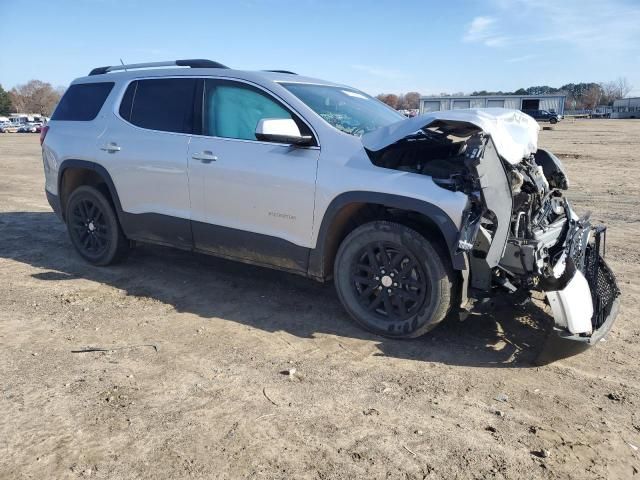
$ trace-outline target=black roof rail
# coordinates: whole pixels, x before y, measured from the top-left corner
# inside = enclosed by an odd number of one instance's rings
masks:
[[[230,68],[218,62],[206,59],[186,59],[182,60],[175,60],[176,65],[181,66],[187,66],[191,68],[218,68],[227,69]]]
[[[298,75],[297,73],[291,71],[285,70],[265,70],[265,72],[281,73],[285,74]]]
[[[106,66],[94,68],[90,71],[89,76],[104,74],[109,72],[133,69],[161,67],[181,66],[193,68],[221,68],[226,69],[230,68],[218,62],[205,59],[185,59],[179,60],[157,62],[142,63],[125,65]]]

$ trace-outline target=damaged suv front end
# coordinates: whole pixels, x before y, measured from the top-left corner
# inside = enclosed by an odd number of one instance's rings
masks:
[[[529,297],[532,291],[543,291],[553,314],[556,332],[562,337],[590,344],[597,342],[609,331],[617,315],[620,293],[614,276],[604,259],[607,227],[591,224],[588,214],[579,218],[563,193],[570,184],[560,160],[550,152],[537,148],[539,125],[531,118],[518,111],[499,109],[441,111],[433,116],[418,117],[362,135],[362,140],[372,162],[377,166],[427,175],[441,188],[466,194],[468,198],[467,207],[462,213],[458,240],[454,253],[463,255],[467,267],[463,273],[462,308],[471,310],[489,302],[498,295],[507,294],[519,302]]]

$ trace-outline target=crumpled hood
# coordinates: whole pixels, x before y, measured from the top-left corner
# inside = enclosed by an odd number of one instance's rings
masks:
[[[483,109],[472,109],[440,111],[407,119],[385,126],[364,134],[361,138],[364,147],[371,151],[378,151],[438,121],[464,122],[478,127],[491,136],[499,155],[512,164],[518,163],[524,158],[537,151],[539,125],[533,118],[520,111],[501,108],[485,108]]]

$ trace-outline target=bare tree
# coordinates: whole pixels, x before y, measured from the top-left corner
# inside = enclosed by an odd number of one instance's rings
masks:
[[[395,109],[397,108],[398,104],[398,99],[399,99],[398,95],[392,94],[380,94],[376,96],[376,98],[390,106]]]
[[[23,85],[19,85],[13,88],[10,93],[13,104],[17,111],[28,113],[36,113],[49,116],[60,99],[60,93],[53,88],[51,84],[37,80],[32,80]]]
[[[601,87],[597,85],[594,85],[584,92],[582,96],[582,101],[585,108],[589,109],[593,109],[597,107],[600,103],[602,96],[603,92]]]
[[[620,99],[626,97],[633,88],[626,78],[620,76],[617,80],[601,83],[600,86],[603,91],[603,97],[601,103],[609,105],[613,103],[614,100]]]
[[[626,77],[620,77],[615,81],[616,89],[616,93],[619,98],[623,98],[627,96],[631,91],[633,87],[628,81]]]
[[[409,92],[404,95],[404,99],[406,107],[404,108],[411,109],[417,109],[419,108],[420,100],[420,93],[416,92]]]
[[[613,101],[617,99],[617,87],[615,82],[612,81],[608,82],[604,82],[600,84],[603,93],[602,95],[601,104],[606,105],[610,105]]]

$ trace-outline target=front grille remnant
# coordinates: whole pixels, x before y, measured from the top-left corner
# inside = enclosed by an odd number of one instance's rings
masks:
[[[593,227],[593,238],[584,251],[584,265],[581,270],[588,282],[591,292],[594,313],[591,321],[594,331],[602,326],[610,314],[614,301],[621,293],[617,285],[615,277],[613,273],[606,264],[604,260],[606,237],[606,227],[603,226]]]

